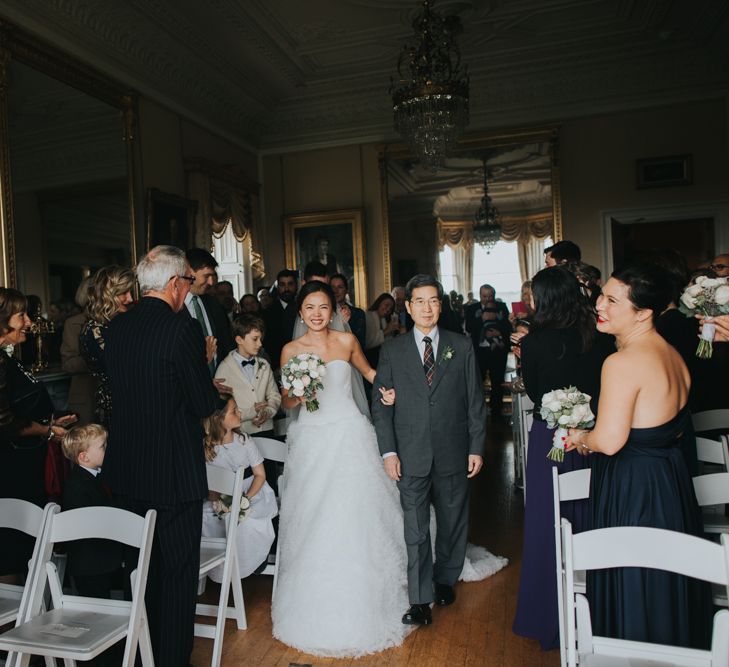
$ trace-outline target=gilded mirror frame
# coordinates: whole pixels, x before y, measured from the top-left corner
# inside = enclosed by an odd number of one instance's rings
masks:
[[[470,133],[459,139],[451,155],[477,154],[483,150],[537,142],[548,142],[550,149],[552,210],[553,223],[552,238],[554,242],[562,240],[563,234],[559,155],[559,124],[546,126],[525,127]],[[413,159],[414,155],[404,143],[389,143],[378,145],[378,152],[381,198],[381,216],[383,228],[383,251],[385,266],[385,290],[390,291],[392,287],[392,274],[390,244],[388,174],[387,161],[391,159]]]
[[[134,95],[94,69],[6,21],[0,21],[0,264],[0,279],[3,286],[17,286],[15,228],[13,212],[12,179],[9,149],[8,100],[8,67],[12,61],[17,61],[106,103],[120,111],[120,137],[126,145],[127,177],[127,193],[129,208],[130,242],[130,253],[133,266],[137,261],[137,243],[134,133],[136,118],[136,99]]]

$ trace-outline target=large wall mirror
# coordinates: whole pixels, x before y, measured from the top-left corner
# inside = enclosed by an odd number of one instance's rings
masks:
[[[402,284],[416,272],[440,274],[446,287],[464,294],[477,288],[485,279],[483,270],[491,272],[488,282],[498,282],[501,271],[511,271],[514,275],[503,284],[515,284],[528,277],[544,262],[541,253],[544,243],[559,240],[562,236],[558,151],[558,127],[521,129],[468,136],[461,140],[441,169],[433,173],[422,167],[402,144],[381,147],[381,171],[383,194],[383,215],[389,247],[386,252],[390,259],[391,285]],[[500,215],[503,241],[508,244],[508,254],[487,251],[472,240],[473,221],[484,193],[484,168],[487,176],[489,193]]]
[[[113,263],[129,266],[136,262],[132,140],[132,98],[92,71],[4,23],[0,26],[1,88],[4,93],[0,110],[2,115],[0,165],[2,180],[3,284],[17,286],[22,292],[39,296],[44,305],[73,303],[75,292],[82,278],[102,266]]]

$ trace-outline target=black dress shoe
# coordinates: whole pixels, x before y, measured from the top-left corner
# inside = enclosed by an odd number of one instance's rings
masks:
[[[430,606],[427,604],[413,604],[402,618],[402,623],[408,625],[427,625],[432,623],[432,616]]]
[[[435,582],[434,585],[434,602],[440,606],[446,606],[452,604],[455,600],[455,592],[453,587],[448,585]]]

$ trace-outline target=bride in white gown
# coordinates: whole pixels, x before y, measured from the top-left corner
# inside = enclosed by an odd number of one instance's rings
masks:
[[[315,412],[299,411],[299,418],[290,425],[287,436],[289,450],[285,474],[286,487],[280,514],[279,535],[280,544],[278,577],[272,605],[273,633],[279,640],[306,653],[323,656],[358,656],[401,644],[412,627],[401,624],[402,613],[409,607],[406,572],[407,566],[402,514],[396,485],[385,475],[372,424],[358,409],[352,397],[350,363],[370,382],[376,372],[369,366],[354,336],[326,328],[332,316],[334,299],[327,285],[308,282],[301,290],[297,303],[308,332],[282,349],[282,366],[293,356],[305,352],[319,355],[327,364],[327,375],[317,395],[320,408]],[[463,572],[467,579],[482,578],[506,565],[506,561],[476,547],[479,562],[467,561]],[[284,407],[291,408],[303,401],[284,393]],[[393,401],[392,391],[381,400]]]

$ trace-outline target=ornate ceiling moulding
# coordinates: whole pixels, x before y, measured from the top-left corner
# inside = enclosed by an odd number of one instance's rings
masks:
[[[451,152],[451,156],[466,156],[479,158],[484,149],[488,149],[512,146],[518,144],[536,143],[545,141],[554,144],[558,141],[560,125],[543,126],[524,127],[501,129],[469,133],[460,138]],[[378,154],[393,159],[415,159],[415,155],[405,143],[384,143],[378,145]]]
[[[123,111],[134,109],[134,96],[132,92],[113,82],[105,75],[79,60],[53,47],[13,24],[0,19],[0,47],[10,52],[12,58],[90,95]]]

